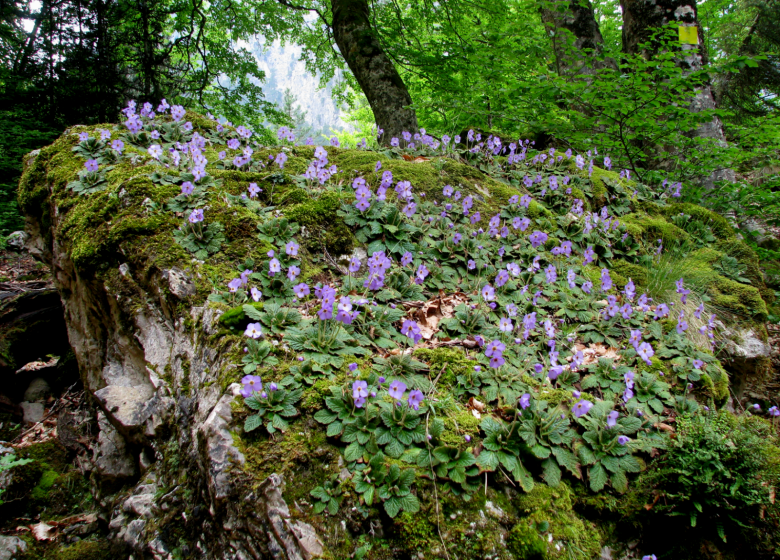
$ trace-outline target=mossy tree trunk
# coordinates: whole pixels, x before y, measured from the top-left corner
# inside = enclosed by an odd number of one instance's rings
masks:
[[[551,36],[552,45],[556,58],[557,70],[560,75],[582,75],[592,74],[595,70],[606,68],[617,70],[617,65],[612,58],[601,60],[604,42],[594,12],[592,4],[589,0],[542,0],[539,4],[541,17],[546,29]]]
[[[685,27],[696,27],[696,44],[680,43],[678,63],[683,70],[692,73],[700,70],[708,64],[707,55],[703,40],[703,31],[698,21],[696,0],[621,0],[623,19],[622,40],[624,52],[628,54],[641,54],[647,58],[652,57],[660,46],[654,35],[662,28],[670,26]],[[722,123],[715,115],[710,121],[701,123],[693,133],[693,137],[711,139],[725,147],[726,141]],[[697,90],[689,108],[691,112],[696,113],[717,108],[710,82],[705,82]],[[709,176],[701,177],[701,183],[711,189],[717,181],[735,182],[735,175],[733,170],[726,168],[714,170]]]
[[[379,142],[387,144],[393,136],[401,139],[401,132],[406,131],[413,133],[419,130],[415,111],[409,107],[412,102],[408,89],[387,54],[382,47],[370,24],[368,0],[331,0],[333,17],[332,26],[335,39],[341,53],[366,96],[373,111],[378,128],[383,131]]]

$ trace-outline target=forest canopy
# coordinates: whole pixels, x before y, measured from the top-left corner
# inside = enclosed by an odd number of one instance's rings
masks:
[[[45,0],[38,2],[14,0],[3,3],[0,18],[0,169],[0,230],[5,234],[21,226],[13,197],[23,154],[52,140],[70,125],[114,121],[128,100],[180,103],[253,128],[264,143],[273,143],[276,126],[296,124],[290,112],[263,99],[264,75],[246,44],[252,38],[301,45],[307,67],[326,83],[339,70],[346,70],[336,96],[354,110],[353,117],[366,137],[375,121],[382,143],[423,127],[435,137],[454,136],[473,128],[513,139],[525,138],[575,151],[595,150],[649,184],[685,183],[688,195],[700,201],[699,188],[705,188],[710,207],[721,212],[738,209],[773,220],[776,213],[778,114],[780,14],[776,0],[711,0],[698,4],[668,1],[656,15],[644,14],[641,1],[517,0],[427,1],[307,0],[185,2],[181,0]]]

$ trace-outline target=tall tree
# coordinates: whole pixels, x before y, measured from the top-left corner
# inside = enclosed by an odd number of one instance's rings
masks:
[[[379,140],[388,143],[392,137],[400,138],[403,131],[416,132],[418,128],[416,113],[411,107],[412,99],[403,80],[383,48],[371,25],[369,8],[367,0],[331,0],[333,35],[341,53],[367,99],[373,111],[377,126],[382,133]]]
[[[539,7],[541,16],[551,40],[556,60],[556,69],[559,74],[569,76],[589,74],[601,68],[618,69],[614,59],[603,57],[604,41],[590,0],[542,0]]]
[[[668,31],[676,31],[678,36],[677,63],[684,71],[692,73],[702,70],[708,63],[706,50],[703,43],[703,32],[697,17],[697,6],[695,0],[621,0],[623,15],[623,51],[628,54],[641,54],[646,58],[651,58],[663,44],[662,39],[669,36]],[[716,115],[700,124],[692,134],[696,137],[710,140],[725,146],[726,140],[721,121]],[[697,88],[689,108],[694,113],[715,109],[716,105],[710,82],[706,81]],[[717,181],[735,182],[735,175],[733,169],[721,168],[700,179],[703,185],[712,188]]]

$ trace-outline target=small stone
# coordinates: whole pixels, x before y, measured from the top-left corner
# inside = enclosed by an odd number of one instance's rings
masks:
[[[503,510],[499,507],[495,506],[490,500],[485,503],[485,507],[487,514],[499,520],[503,518],[505,514]]]
[[[181,299],[195,295],[197,290],[195,285],[185,273],[177,269],[174,268],[167,271],[167,279],[171,293],[178,298]]]
[[[0,560],[12,560],[17,557],[17,553],[22,553],[27,551],[27,544],[20,538],[11,536],[0,536]]]
[[[122,263],[119,267],[119,271],[122,276],[125,277],[129,274],[129,265],[126,263]]]
[[[41,403],[33,403],[24,401],[19,404],[22,409],[23,415],[23,421],[26,423],[36,423],[42,421],[44,414],[44,405]]]
[[[51,389],[48,383],[42,378],[34,378],[31,382],[24,394],[24,401],[31,402],[44,401],[51,393]]]
[[[10,234],[6,239],[6,243],[9,248],[15,251],[20,252],[24,249],[24,246],[29,236],[26,232],[22,231],[15,231]]]

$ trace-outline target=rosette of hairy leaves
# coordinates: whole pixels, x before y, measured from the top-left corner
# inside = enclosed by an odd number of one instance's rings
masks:
[[[518,430],[530,453],[542,461],[543,476],[548,485],[555,487],[561,482],[561,468],[564,468],[577,478],[581,478],[580,466],[576,456],[570,450],[577,433],[571,428],[568,416],[564,415],[559,407],[549,408],[547,402],[532,400],[528,408],[522,411],[518,410],[519,420]]]
[[[517,420],[510,423],[491,417],[485,417],[479,425],[486,435],[482,442],[484,448],[476,458],[476,464],[484,471],[495,471],[502,467],[508,471],[526,492],[530,492],[535,485],[531,474],[519,459],[524,442],[518,433],[518,424]]]
[[[415,247],[413,240],[419,232],[418,228],[408,222],[405,217],[395,205],[381,201],[375,200],[372,205],[365,213],[361,213],[357,208],[350,204],[344,204],[337,213],[344,218],[345,223],[356,228],[355,235],[359,242],[368,244],[367,251],[369,255],[379,251],[401,255],[408,251],[414,251]]]
[[[219,251],[225,239],[224,232],[224,226],[218,222],[210,222],[207,227],[202,227],[202,222],[198,224],[192,225],[185,221],[181,227],[173,232],[175,241],[189,252],[193,253],[196,259],[203,261],[211,255]]]
[[[485,336],[485,332],[487,325],[484,314],[477,310],[473,310],[465,304],[461,304],[456,307],[453,317],[445,318],[439,322],[440,336],[449,336],[455,338],[476,334]]]
[[[292,308],[282,306],[276,303],[266,303],[262,311],[250,305],[243,305],[244,314],[249,318],[261,322],[268,330],[277,335],[281,335],[291,327],[295,326],[301,322],[301,314],[296,310]]]
[[[582,380],[581,389],[586,390],[597,388],[607,391],[613,395],[622,393],[625,388],[625,382],[624,375],[631,369],[622,364],[615,367],[612,359],[606,358],[599,358],[597,363],[586,366],[585,371],[588,372]]]
[[[426,364],[415,359],[410,354],[391,354],[386,357],[376,356],[373,358],[374,364],[373,368],[375,372],[388,378],[393,377],[401,377],[406,381],[411,380],[421,372],[429,369]]]
[[[242,362],[244,365],[243,370],[245,374],[250,374],[257,370],[258,367],[264,364],[270,366],[278,364],[278,359],[270,354],[273,348],[268,342],[251,339],[247,339],[245,343],[247,351],[242,358]]]
[[[674,406],[674,402],[669,391],[669,384],[665,383],[649,372],[643,372],[634,378],[635,383],[634,390],[637,401],[650,409],[654,413],[659,414],[663,412],[664,406]]]
[[[258,226],[259,233],[258,239],[280,246],[285,244],[293,238],[298,232],[300,228],[299,224],[294,222],[290,222],[285,218],[271,218]]]
[[[362,408],[357,407],[350,388],[334,386],[331,390],[331,396],[325,399],[325,408],[317,412],[313,418],[319,422],[327,426],[327,437],[339,437],[343,443],[349,444],[345,450],[345,458],[349,463],[361,459],[366,460],[379,450],[376,439],[376,431],[380,423],[380,410],[374,399],[368,398]],[[373,384],[373,375],[368,381]]]
[[[369,353],[369,349],[362,347],[359,341],[339,322],[332,320],[324,320],[313,323],[303,322],[300,327],[294,327],[287,330],[284,339],[292,350],[303,353],[304,357],[315,361],[323,365],[329,365],[339,369],[343,363],[343,355],[365,355]]]
[[[387,302],[392,300],[399,301],[419,301],[424,299],[422,289],[419,285],[415,284],[407,273],[402,270],[396,269],[386,275],[384,288],[376,295],[376,299],[383,302]]]
[[[180,194],[167,200],[166,206],[171,212],[182,213],[187,213],[197,208],[203,208],[207,203],[208,197],[207,186],[196,184],[191,195]]]
[[[107,166],[94,173],[85,169],[78,173],[78,179],[72,181],[67,184],[67,188],[77,194],[84,195],[90,194],[104,190],[107,186],[106,176],[106,172],[110,171],[113,167]]]
[[[421,443],[425,438],[425,426],[421,420],[422,411],[417,411],[404,403],[396,405],[396,403],[380,402],[381,411],[380,416],[382,424],[377,427],[375,432],[377,445],[384,446],[384,452],[391,457],[400,458],[405,450],[417,443]],[[421,409],[425,410],[426,404]]]
[[[415,475],[412,469],[402,469],[395,463],[388,468],[385,462],[385,456],[380,452],[372,456],[369,462],[357,465],[356,470],[353,476],[355,490],[361,497],[366,505],[370,506],[379,500],[383,501],[385,510],[390,517],[394,517],[402,510],[412,514],[419,511],[420,504],[416,497],[410,493]]]
[[[107,141],[91,135],[88,139],[79,142],[71,151],[85,159],[96,159],[99,163],[103,163],[100,160],[107,145]]]
[[[260,427],[265,423],[265,427],[270,435],[278,431],[285,432],[289,426],[289,422],[285,419],[297,416],[298,412],[294,405],[299,401],[302,394],[302,389],[289,390],[281,387],[274,391],[267,391],[267,397],[263,398],[260,393],[255,393],[244,401],[249,408],[257,412],[249,416],[245,421],[244,430],[248,432]]]
[[[382,305],[367,305],[362,308],[362,312],[353,323],[355,333],[365,337],[369,344],[373,345],[380,348],[390,349],[398,347],[397,339],[400,335],[392,325],[401,320],[404,316],[404,311],[402,307],[394,309],[388,306]]]
[[[329,515],[335,515],[343,499],[343,492],[339,480],[338,475],[334,475],[330,479],[325,481],[322,486],[318,486],[309,493],[316,500],[313,505],[315,513],[320,514],[327,508]]]
[[[476,459],[471,451],[462,449],[458,447],[444,444],[439,440],[444,430],[444,422],[437,418],[431,424],[428,432],[431,438],[425,440],[425,447],[416,449],[414,453],[405,453],[403,459],[410,455],[409,460],[414,460],[417,466],[424,470],[421,476],[434,476],[438,478],[448,480],[459,485],[465,491],[471,493],[479,487],[479,482],[473,478],[479,476],[479,469],[476,465]]]
[[[591,490],[598,492],[609,482],[617,492],[625,492],[628,487],[627,473],[638,473],[643,465],[631,454],[633,443],[621,445],[618,440],[619,435],[632,436],[643,426],[639,418],[624,416],[618,419],[615,427],[607,427],[607,415],[612,411],[612,403],[605,401],[598,401],[587,414],[576,420],[585,430],[576,450],[582,464],[588,466],[588,478]]]

